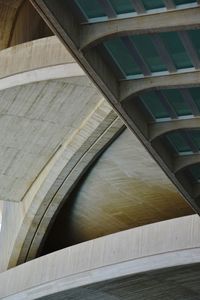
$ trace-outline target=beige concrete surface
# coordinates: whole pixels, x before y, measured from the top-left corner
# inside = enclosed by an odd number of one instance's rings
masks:
[[[171,267],[194,264],[200,262],[200,222],[199,217],[195,215],[166,221],[132,229],[87,242],[44,256],[0,274],[0,299],[15,300],[19,299],[24,300],[37,299],[44,296],[82,286],[120,277],[127,275],[139,274],[145,272]]]
[[[127,129],[112,143],[112,144],[102,155],[90,170],[78,186],[58,215],[57,220],[49,235],[47,244],[45,248],[47,252],[51,250],[59,249],[59,246],[64,246],[78,243],[104,235],[151,223],[187,215],[192,213],[192,211],[173,185],[142,146],[136,137]],[[60,232],[59,237],[56,232]]]
[[[54,37],[43,39],[4,50],[0,54],[3,64],[1,71],[1,79],[10,83],[10,78],[36,70],[42,73],[42,81],[38,83],[38,77],[32,73],[29,85],[23,81],[26,76],[19,77],[19,81],[17,87],[14,77],[14,86],[6,89],[1,88],[1,106],[0,119],[1,137],[0,180],[1,200],[6,201],[21,201],[27,196],[28,200],[22,204],[13,204],[9,203],[4,205],[4,224],[2,228],[1,238],[6,240],[3,245],[5,256],[9,256],[9,251],[12,251],[11,244],[15,242],[15,235],[19,228],[21,223],[34,195],[44,179],[43,172],[46,173],[46,167],[51,160],[62,146],[79,127],[85,118],[94,110],[98,103],[102,101],[102,97],[84,75],[81,69],[77,66],[72,58],[64,49],[58,40]],[[45,76],[49,79],[49,68],[61,65],[65,67],[64,71],[59,74],[52,72],[52,80],[46,80]],[[6,259],[2,259],[3,264],[7,264]],[[38,184],[39,177],[42,180]],[[74,67],[77,69],[74,73]]]
[[[1,0],[0,3],[0,50],[19,44],[47,36],[52,35],[51,31],[49,29],[42,19],[32,6],[28,0]]]

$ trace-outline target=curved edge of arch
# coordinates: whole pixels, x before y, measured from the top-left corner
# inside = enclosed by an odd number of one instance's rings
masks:
[[[4,82],[15,76],[18,76],[27,72],[32,72],[38,70],[43,70],[46,68],[48,68],[66,64],[75,64],[76,62],[65,48],[57,38],[58,37],[53,36],[29,42],[22,44],[0,51],[0,58],[1,64],[0,77],[0,81]],[[82,71],[79,66],[80,74],[82,75]],[[23,85],[23,79],[22,82]]]
[[[120,232],[83,243],[67,248],[39,258],[10,270],[0,274],[0,279],[2,284],[0,288],[0,298],[10,300],[18,298],[27,300],[38,298],[74,288],[107,280],[129,275],[135,275],[151,271],[163,270],[163,269],[200,263],[200,251],[199,253],[200,241],[199,233],[200,225],[200,220],[198,216],[194,215],[152,224]],[[100,253],[104,253],[103,257]]]
[[[123,122],[119,119],[109,105],[103,99],[91,114],[73,134],[58,150],[34,183],[21,203],[26,209],[22,222],[15,236],[14,242],[7,261],[7,268],[13,267],[30,259],[34,258],[53,216],[56,212],[62,202],[65,195],[70,193],[75,185],[91,164],[118,134],[123,130],[124,126]]]

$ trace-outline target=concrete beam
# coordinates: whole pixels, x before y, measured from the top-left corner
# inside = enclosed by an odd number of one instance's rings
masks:
[[[153,76],[146,78],[129,80],[127,81],[122,81],[120,84],[120,103],[128,98],[133,97],[139,93],[140,92],[147,90],[153,89],[172,88],[180,88],[189,87],[200,85],[200,71],[198,70],[192,70],[188,71],[186,69],[184,73],[184,71],[176,73],[160,76]]]
[[[152,141],[160,136],[172,131],[180,129],[188,129],[199,128],[200,126],[200,117],[195,117],[197,118],[187,119],[178,119],[164,122],[154,123],[149,125],[149,140]]]
[[[189,167],[191,165],[198,163],[200,163],[200,154],[190,154],[192,155],[188,155],[178,156],[175,161],[174,168],[174,173],[176,173],[183,170],[185,168]]]
[[[200,263],[200,238],[199,234],[200,226],[200,220],[197,215],[175,219],[148,225],[110,235],[73,246],[36,259],[0,274],[0,299],[9,300],[30,300],[52,295],[52,294],[95,283],[124,276],[140,274],[144,272],[159,270],[165,268],[190,265]]]
[[[190,8],[183,10],[171,10],[164,12],[160,13],[148,14],[130,18],[113,20],[108,21],[99,23],[82,25],[80,31],[80,49],[82,50],[85,48],[94,46],[94,45],[112,37],[118,36],[140,34],[154,33],[166,31],[178,31],[186,29],[198,28],[200,27],[199,20],[200,10],[199,6],[194,8]]]

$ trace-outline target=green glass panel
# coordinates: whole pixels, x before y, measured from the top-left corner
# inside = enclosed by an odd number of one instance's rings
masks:
[[[174,0],[174,2],[176,5],[180,5],[194,3],[197,1],[195,0]]]
[[[126,47],[123,43],[120,38],[117,38],[104,42],[104,45],[107,50],[111,56],[115,64],[116,63],[126,75],[127,76],[136,75],[141,74],[141,71],[137,64],[135,62],[133,58]]]
[[[191,130],[189,133],[191,138],[198,147],[200,150],[200,130]]]
[[[191,152],[191,149],[187,143],[187,142],[181,134],[181,132],[175,131],[173,132],[172,132],[168,134],[167,133],[167,137],[171,144],[178,153]]]
[[[189,169],[192,175],[194,180],[197,181],[199,181],[200,179],[200,165],[198,164],[192,166],[190,166]]]
[[[148,10],[160,8],[165,7],[165,6],[162,0],[142,0],[143,3],[146,10]]]
[[[135,11],[132,4],[131,0],[110,0],[110,2],[115,10],[117,14],[122,14],[131,13]]]
[[[199,54],[199,58],[200,56],[200,30],[189,30],[191,31],[187,31],[190,38],[192,42],[192,43],[196,49],[198,54]]]
[[[87,16],[89,19],[92,18],[102,17],[106,16],[105,12],[104,12],[103,8],[100,4],[98,0],[75,0],[77,4],[81,9]]]
[[[191,88],[189,89],[190,93],[191,94],[194,101],[198,107],[200,111],[200,88],[198,87],[195,88]]]
[[[152,42],[150,37],[147,35],[135,35],[137,36],[132,36],[131,39],[141,55],[143,56],[144,61],[146,61],[146,62],[150,68],[151,71],[154,72],[167,71],[166,65],[163,63],[154,46]]]
[[[169,103],[174,109],[176,112],[178,116],[192,115],[192,112],[190,108],[184,100],[181,94],[178,90],[174,89],[170,89],[168,90],[164,90],[163,93],[166,97]]]
[[[160,36],[163,40],[165,45],[175,64],[178,69],[188,68],[193,66],[188,56],[182,43],[179,38],[178,34],[175,32],[164,32],[166,33],[161,33],[159,34]]]
[[[169,118],[169,115],[165,108],[162,104],[160,100],[157,96],[153,91],[146,93],[140,96],[140,98],[145,105],[156,119],[167,118]]]

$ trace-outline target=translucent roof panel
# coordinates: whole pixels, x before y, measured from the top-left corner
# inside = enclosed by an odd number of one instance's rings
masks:
[[[190,173],[194,182],[199,182],[200,178],[200,164],[195,164],[197,165],[193,165],[188,168],[186,172],[189,170]]]
[[[167,71],[167,67],[166,66],[163,62],[158,54],[156,49],[151,40],[150,36],[146,35],[134,35],[136,36],[132,36],[131,39],[134,44],[138,50],[139,52],[143,57],[143,58],[148,65],[151,71],[154,72]]]
[[[173,108],[176,112],[177,115],[181,117],[182,116],[192,115],[192,111],[188,104],[188,102],[187,104],[183,98],[183,97],[178,89],[166,89],[168,90],[164,90],[163,93],[168,101],[169,103]]]
[[[197,88],[190,88],[189,91],[191,95],[199,110],[200,110],[200,87],[195,87]]]
[[[77,6],[81,11],[83,15],[85,15],[88,22],[96,22],[107,21],[110,17],[112,18],[121,17],[125,18],[130,16],[130,14],[135,14],[139,13],[138,8],[137,1],[129,0],[65,0],[68,1],[75,1]],[[144,13],[152,10],[156,10],[156,9],[166,11],[165,0],[140,0],[140,5],[144,8]],[[182,5],[197,3],[197,0],[170,0],[176,5],[181,8]],[[112,16],[109,16],[109,11],[113,11]]]
[[[197,30],[192,30],[188,31],[188,33],[189,37],[197,52],[200,59],[200,31],[199,29]]]
[[[174,131],[167,134],[167,138],[173,148],[175,153],[182,154],[193,153],[190,146],[181,131]]]
[[[165,7],[164,2],[161,0],[142,0],[143,3],[146,10],[156,9]]]
[[[144,108],[148,110],[156,121],[159,122],[166,121],[166,118],[170,120],[176,118],[174,119],[181,118],[190,118],[200,114],[200,88],[191,88],[189,89],[162,89],[158,91],[151,91],[143,92],[139,97]]]
[[[103,7],[100,3],[100,1],[96,0],[75,0],[76,3],[81,10],[87,17],[88,19],[93,18],[105,17],[106,16],[106,12],[105,14]]]
[[[173,0],[176,5],[181,5],[194,3],[198,2],[195,0],[189,0],[191,1],[187,0]]]
[[[120,69],[125,75],[123,76],[127,77],[132,75],[136,75],[141,74],[141,70],[140,68],[135,61],[134,56],[131,55],[126,46],[120,38],[114,38],[116,39],[109,40],[105,42],[104,41],[104,46],[113,60],[113,61]]]
[[[198,148],[199,150],[200,148],[200,130],[192,130],[189,132],[190,136],[190,137],[195,144]]]
[[[110,0],[110,2],[112,6],[117,14],[123,14],[135,12],[134,8],[132,3],[134,3],[130,0]]]
[[[155,119],[169,118],[170,116],[164,105],[162,103],[154,91],[150,91],[152,92],[144,93],[144,94],[140,96],[140,98],[145,107],[148,109]]]
[[[177,69],[181,69],[193,67],[192,63],[177,33],[175,32],[167,32],[163,33],[160,33],[159,35],[163,41],[165,45],[165,46],[174,62],[175,65]]]
[[[176,32],[163,32],[165,33],[154,34],[153,36],[149,35],[135,35],[111,38],[111,39],[102,43],[107,50],[107,54],[112,58],[114,64],[118,64],[124,72],[124,79],[131,79],[138,78],[134,75],[140,75],[149,76],[158,73],[158,75],[163,74],[168,74],[169,65],[171,60],[175,67],[175,71],[185,69],[186,72],[188,68],[194,68],[194,67],[188,53],[183,44],[178,33]],[[200,31],[196,29],[195,38],[195,47],[199,45],[200,50]],[[166,59],[166,52],[170,59]],[[157,44],[156,42],[158,37],[159,43]],[[164,45],[162,47],[159,45]],[[165,47],[164,51],[163,47]],[[107,60],[109,61],[109,57]]]

